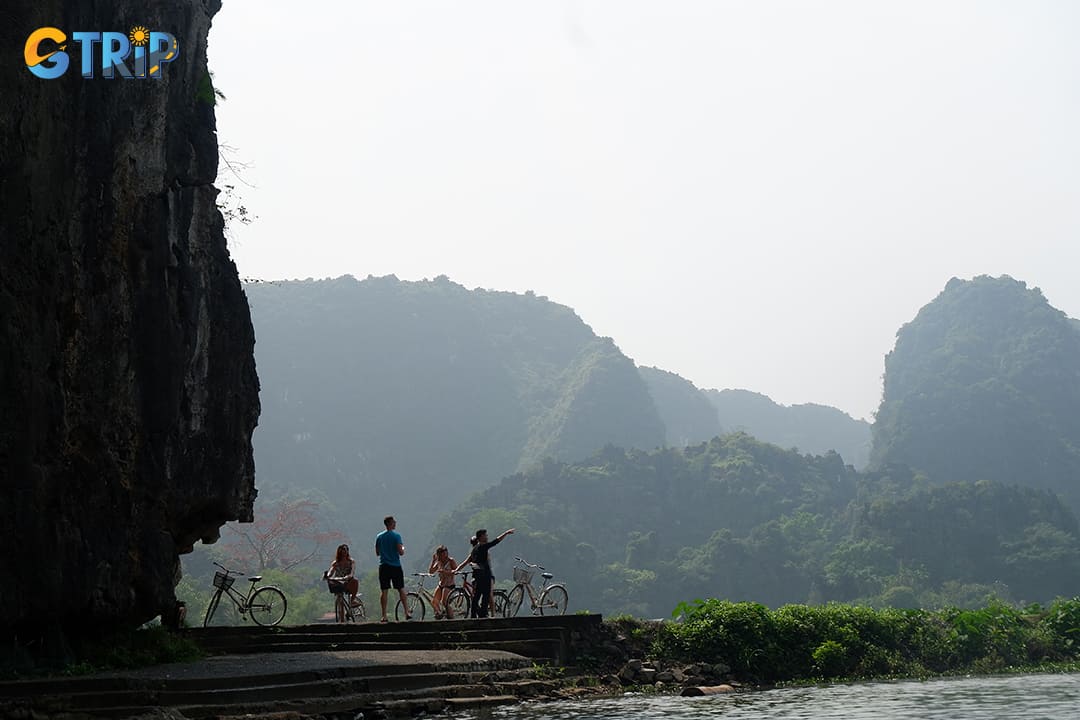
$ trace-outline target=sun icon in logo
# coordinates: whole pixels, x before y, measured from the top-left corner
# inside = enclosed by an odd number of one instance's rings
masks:
[[[146,46],[148,43],[150,33],[148,29],[143,26],[134,26],[129,33],[129,39],[134,46]]]

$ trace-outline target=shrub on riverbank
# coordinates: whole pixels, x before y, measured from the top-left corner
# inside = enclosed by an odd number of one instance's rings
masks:
[[[1019,609],[998,602],[977,610],[946,609],[941,611],[884,609],[835,604],[820,606],[789,605],[773,610],[759,604],[709,600],[681,604],[676,611],[682,622],[665,623],[657,628],[652,650],[657,656],[680,662],[726,663],[735,676],[757,683],[836,678],[914,677],[965,672],[995,672],[1011,668],[1080,661],[1080,597],[1057,601],[1047,608],[1035,605]]]

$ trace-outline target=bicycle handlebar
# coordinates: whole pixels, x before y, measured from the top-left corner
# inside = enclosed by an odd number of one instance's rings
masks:
[[[241,571],[231,570],[227,568],[215,561],[212,561],[214,565],[220,568],[228,575],[235,575],[239,577],[242,577],[246,575],[245,573]]]
[[[527,565],[525,566],[536,568],[540,570],[547,570],[544,566],[537,564],[533,564],[529,563],[520,557],[515,556],[515,561],[522,564]]]

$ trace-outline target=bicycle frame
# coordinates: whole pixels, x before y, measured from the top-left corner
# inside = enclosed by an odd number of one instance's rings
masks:
[[[243,595],[232,586],[225,588],[217,588],[217,595],[226,595],[235,606],[242,616],[250,610],[250,600],[255,590],[255,585],[257,581],[249,578],[250,585],[246,595]]]
[[[434,612],[438,612],[438,610],[435,606],[433,593],[424,586],[425,578],[427,577],[431,577],[431,574],[416,574],[418,577],[416,587],[414,591],[431,607]]]
[[[489,611],[492,617],[503,616],[508,600],[506,590],[492,586],[492,603]],[[475,585],[469,580],[469,576],[473,571],[467,570],[456,573],[462,575],[463,582],[459,589],[465,593],[471,606],[472,600],[475,593]],[[465,612],[468,617],[469,608]]]
[[[437,617],[441,615],[435,604],[434,597],[431,591],[424,586],[425,578],[433,577],[433,573],[412,573],[416,580],[414,588],[406,590],[406,604],[399,600],[395,609],[395,616],[400,620],[400,615],[404,607],[406,614],[409,607],[408,600],[414,598],[418,604],[412,608],[412,618],[416,620],[423,620],[426,614],[426,607],[430,607]]]
[[[332,594],[334,595],[334,606],[335,620],[341,622],[357,622],[362,615],[363,603],[359,593],[357,593],[357,600],[360,605],[354,606],[348,592],[337,592]],[[340,617],[338,609],[340,605]]]
[[[523,587],[524,587],[529,597],[531,608],[534,610],[539,607],[539,597],[548,586],[550,581],[546,578],[543,578],[542,586],[537,590],[533,588],[532,581],[525,583],[515,583]]]

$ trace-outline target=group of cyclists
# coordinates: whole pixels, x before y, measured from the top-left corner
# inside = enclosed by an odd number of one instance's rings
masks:
[[[436,619],[454,617],[446,600],[456,583],[456,574],[469,567],[474,577],[474,588],[468,617],[486,618],[493,607],[494,578],[491,568],[490,549],[515,531],[511,528],[489,541],[487,529],[478,529],[470,539],[471,549],[467,558],[459,563],[451,556],[445,544],[435,547],[427,573],[438,575],[439,581],[433,597]],[[391,587],[398,591],[403,605],[407,607],[401,558],[406,551],[400,534],[396,532],[396,520],[390,515],[384,518],[385,530],[375,537],[375,553],[379,560],[381,622],[387,622],[387,596]],[[351,604],[358,605],[359,582],[356,576],[357,562],[351,557],[348,544],[340,544],[337,549],[333,561],[323,576],[332,591],[349,593]],[[406,621],[412,618],[406,613]]]

